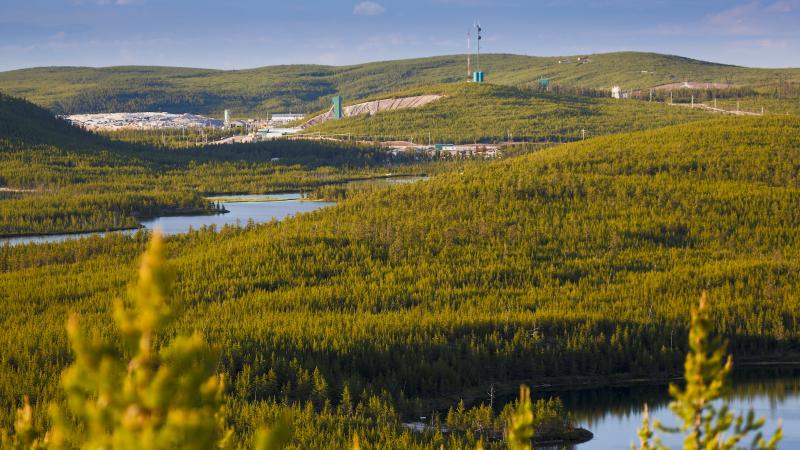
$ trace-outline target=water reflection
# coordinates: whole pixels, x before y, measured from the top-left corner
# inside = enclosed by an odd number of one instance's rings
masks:
[[[636,431],[641,425],[643,404],[647,402],[653,419],[660,420],[667,426],[677,425],[668,408],[669,398],[666,386],[637,385],[591,389],[584,389],[552,392],[539,392],[538,397],[560,396],[578,424],[594,433],[594,439],[584,444],[562,447],[543,447],[542,449],[560,448],[583,450],[629,449],[631,442],[637,439]],[[784,437],[778,448],[789,449],[800,448],[800,371],[795,367],[786,366],[748,370],[735,376],[733,392],[729,399],[731,409],[741,415],[752,407],[757,417],[765,417],[764,435],[770,436],[778,425],[779,419],[783,421]],[[671,448],[681,448],[682,437],[661,433],[663,443]]]
[[[336,204],[332,202],[310,201],[305,199],[303,194],[298,192],[276,194],[254,195],[227,195],[208,197],[209,200],[223,202],[229,214],[185,216],[165,216],[141,221],[141,225],[148,229],[161,228],[162,232],[167,235],[186,233],[191,229],[198,229],[204,226],[215,225],[218,229],[225,225],[243,225],[249,222],[260,223],[283,219],[297,214],[311,211]],[[32,243],[54,243],[91,236],[103,236],[110,232],[87,232],[85,233],[76,233],[0,238],[0,246],[7,244],[11,246]],[[349,182],[348,184],[358,183],[397,184],[412,183],[429,179],[424,176],[400,176]],[[111,231],[111,233],[133,234],[138,230]]]
[[[198,229],[204,226],[214,225],[219,229],[225,225],[244,225],[251,221],[255,223],[262,223],[274,220],[280,220],[301,213],[308,212],[335,204],[331,202],[309,201],[304,200],[298,192],[288,194],[227,196],[221,197],[211,197],[210,200],[217,201],[222,200],[226,208],[229,212],[225,214],[186,216],[168,216],[142,220],[143,227],[149,229],[160,228],[165,235],[171,235],[185,233],[192,229]],[[92,236],[103,236],[108,232],[91,232],[87,233],[62,234],[39,236],[28,236],[0,239],[0,245],[16,245],[30,243],[50,243]],[[114,231],[113,233],[135,234],[136,230]]]

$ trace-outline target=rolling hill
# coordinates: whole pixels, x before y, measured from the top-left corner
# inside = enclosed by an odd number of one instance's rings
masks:
[[[386,172],[382,165],[384,153],[365,147],[322,142],[267,142],[220,147],[212,146],[173,151],[115,141],[84,131],[56,118],[47,110],[17,98],[0,95],[0,237],[23,235],[106,230],[137,227],[140,218],[160,215],[217,212],[202,196],[208,193],[259,193],[277,191],[311,189],[327,184],[365,178]]]
[[[696,110],[672,107],[661,103],[639,102],[537,92],[529,89],[490,84],[454,83],[415,89],[392,94],[391,98],[403,98],[434,94],[443,96],[419,108],[389,110],[332,120],[307,128],[303,133],[312,134],[317,133],[347,135],[356,139],[385,141],[402,140],[420,143],[481,143],[504,142],[510,139],[516,142],[562,142],[614,133],[656,128],[710,118],[710,114]]]
[[[46,67],[0,72],[0,91],[25,98],[58,113],[78,113],[149,110],[199,113],[219,116],[225,108],[231,109],[235,116],[255,116],[278,112],[312,112],[328,105],[330,95],[339,94],[351,100],[418,86],[459,81],[466,77],[464,55],[446,56],[370,63],[350,66],[289,65],[230,71],[188,68],[131,66],[102,68],[72,67]],[[800,80],[800,69],[755,69],[700,61],[682,57],[649,53],[623,52],[584,56],[584,62],[578,62],[577,57],[541,57],[501,54],[482,55],[482,67],[487,75],[487,82],[523,87],[543,76],[560,85],[607,89],[614,84],[627,89],[644,88],[679,81],[720,82],[731,81],[737,85],[768,85],[780,79]]]
[[[681,370],[686,345],[686,317],[702,291],[708,291],[714,329],[729,340],[737,361],[795,357],[800,348],[800,258],[800,188],[800,119],[791,117],[720,118],[660,129],[600,137],[486,164],[471,165],[416,184],[361,192],[333,207],[289,220],[225,233],[199,232],[169,239],[166,245],[176,273],[176,295],[186,303],[185,316],[175,324],[175,334],[201,332],[220,353],[218,370],[230,383],[232,423],[251,430],[289,410],[309,410],[291,439],[296,448],[341,448],[349,446],[355,431],[378,448],[435,448],[441,443],[433,433],[414,433],[399,425],[404,418],[430,414],[423,401],[466,398],[493,383],[515,389],[523,379],[535,384],[591,379],[610,380],[673,375]],[[29,393],[40,406],[57,397],[59,373],[70,360],[63,324],[70,311],[77,311],[99,336],[113,336],[112,299],[124,293],[144,241],[111,236],[81,242],[0,250],[0,349],[0,424],[11,424],[14,401]]]

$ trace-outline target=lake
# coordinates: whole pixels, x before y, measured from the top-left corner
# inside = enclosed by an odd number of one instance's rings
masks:
[[[668,426],[677,425],[668,407],[670,399],[667,393],[667,386],[637,386],[585,389],[546,393],[540,396],[557,395],[561,397],[567,410],[572,413],[578,425],[594,433],[594,438],[590,442],[564,448],[572,450],[600,450],[629,449],[632,441],[638,442],[637,431],[642,422],[642,406],[645,401],[649,404],[651,421],[658,419]],[[763,417],[767,420],[763,429],[765,436],[771,436],[778,424],[782,419],[784,436],[779,445],[780,449],[800,449],[800,377],[796,375],[786,377],[736,380],[730,402],[732,411],[741,414],[752,408],[757,417]],[[670,448],[677,449],[682,448],[682,436],[659,433],[663,443]],[[749,446],[750,440],[742,443],[743,448]]]
[[[301,193],[291,193],[256,195],[229,195],[206,197],[212,201],[221,201],[229,212],[225,214],[209,215],[165,216],[139,221],[147,229],[160,228],[165,235],[171,235],[185,233],[192,229],[213,225],[219,229],[225,225],[244,225],[251,221],[258,223],[280,220],[301,213],[312,211],[335,204],[334,202],[312,201],[304,199]],[[25,236],[6,238],[0,238],[0,245],[17,245],[31,243],[53,243],[95,235],[102,236],[109,232],[87,232],[85,233],[57,234],[36,236]],[[424,176],[388,176],[383,178],[353,181],[347,183],[372,183],[390,186],[411,183],[430,179]],[[138,230],[111,231],[111,232],[133,234]]]
[[[212,201],[221,200],[229,212],[225,214],[186,216],[168,216],[142,220],[141,224],[148,229],[160,228],[165,235],[181,234],[200,227],[214,225],[219,228],[225,225],[245,225],[250,221],[260,223],[283,219],[301,213],[313,211],[336,203],[304,200],[298,192],[288,194],[252,195],[209,197]],[[91,232],[87,233],[60,234],[37,236],[26,236],[0,239],[0,244],[16,245],[30,243],[52,243],[94,235],[105,235],[107,232]],[[133,234],[137,230],[114,231],[114,232]]]

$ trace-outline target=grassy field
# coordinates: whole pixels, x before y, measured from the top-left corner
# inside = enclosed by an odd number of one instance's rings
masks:
[[[411,87],[458,81],[465,78],[464,55],[454,55],[416,59],[380,62],[341,67],[308,65],[275,66],[233,71],[163,67],[113,67],[109,68],[51,67],[18,70],[0,73],[0,91],[26,98],[58,113],[129,111],[149,111],[190,112],[221,116],[223,109],[231,109],[234,116],[256,116],[279,112],[310,112],[327,106],[331,95],[340,94],[347,99],[358,99]],[[729,80],[741,85],[767,85],[780,79],[800,81],[800,70],[756,69],[717,64],[675,56],[647,53],[624,52],[588,55],[589,63],[578,64],[577,57],[540,57],[498,54],[481,55],[487,82],[516,86],[527,86],[542,77],[549,78],[555,84],[603,89],[619,84],[625,89],[643,88],[679,81],[723,82]]]

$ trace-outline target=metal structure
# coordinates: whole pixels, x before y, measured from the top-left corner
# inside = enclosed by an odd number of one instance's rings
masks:
[[[476,23],[475,28],[476,28],[477,44],[476,67],[476,71],[480,72],[480,46],[482,38],[482,29],[479,23]]]
[[[468,30],[467,35],[467,80],[470,81],[472,76],[471,65],[471,30]]]
[[[476,61],[476,71],[472,75],[472,81],[478,83],[482,83],[484,80],[484,74],[481,70],[480,65],[480,46],[482,38],[482,28],[477,20],[475,26],[477,46]]]
[[[343,116],[342,100],[341,96],[334,96],[332,99],[333,106],[332,109],[332,114],[334,119],[341,119]]]
[[[550,80],[546,78],[541,78],[541,76],[538,82],[540,90],[546,91],[547,90],[549,86]]]

